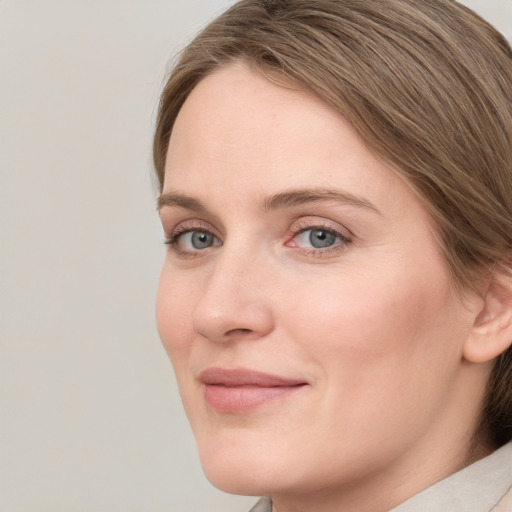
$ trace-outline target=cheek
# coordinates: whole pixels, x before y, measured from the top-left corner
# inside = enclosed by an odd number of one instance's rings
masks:
[[[305,283],[306,292],[294,294],[297,299],[289,314],[287,324],[293,332],[289,336],[300,340],[305,348],[311,352],[311,356],[321,364],[330,379],[345,380],[351,387],[360,383],[362,390],[366,384],[370,390],[378,382],[379,386],[388,383],[396,387],[405,386],[411,380],[411,375],[419,372],[427,377],[430,372],[438,373],[447,364],[456,365],[460,358],[460,341],[464,335],[466,323],[462,322],[464,313],[450,286],[443,266],[433,265],[420,273],[417,266],[409,272],[403,267],[389,265],[385,272],[360,272],[351,275],[344,273],[330,280],[328,286],[320,290]]]
[[[348,448],[335,437],[341,432],[346,439],[358,440],[364,437],[367,448],[377,454],[385,445],[389,451],[398,443],[408,443],[422,433],[432,421],[451,385],[460,362],[460,342],[466,334],[467,323],[459,323],[465,314],[444,278],[444,273],[408,274],[401,269],[389,267],[389,272],[379,275],[372,274],[333,278],[328,287],[313,293],[316,288],[309,286],[294,295],[296,299],[292,309],[281,309],[283,315],[287,315],[288,337],[301,345],[303,359],[314,362],[318,401],[310,415],[314,420],[312,429],[324,432],[325,438],[332,441],[331,450]]]
[[[190,352],[192,337],[192,322],[193,296],[190,285],[177,278],[164,266],[160,278],[157,294],[156,305],[156,319],[158,331],[162,342],[177,373],[180,365]]]
[[[190,378],[190,363],[192,355],[193,343],[192,315],[194,300],[193,285],[177,277],[173,272],[169,272],[164,264],[157,292],[156,309],[156,319],[158,331],[163,345],[171,362],[178,385],[179,391],[187,415],[191,420],[194,416],[191,407],[195,390]]]

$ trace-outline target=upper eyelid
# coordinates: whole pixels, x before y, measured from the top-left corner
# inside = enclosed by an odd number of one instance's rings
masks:
[[[291,233],[291,239],[285,243],[290,244],[290,241],[305,233],[309,231],[321,230],[330,233],[334,235],[341,240],[342,243],[348,243],[353,241],[353,236],[342,233],[339,229],[335,229],[327,226],[309,226],[307,227],[301,228]],[[321,251],[324,249],[316,249]]]
[[[336,221],[313,215],[308,215],[297,218],[290,227],[289,232],[294,232],[296,233],[310,229],[323,229],[337,233],[348,238],[354,238],[355,236],[351,229]]]
[[[294,233],[294,236],[296,236],[309,231],[324,231],[338,236],[343,239],[347,240],[353,238],[350,236],[348,236],[341,232],[340,230],[332,228],[328,226],[308,226],[310,227],[305,227],[298,230]]]
[[[218,230],[215,229],[210,222],[204,220],[196,219],[188,219],[172,223],[172,227],[166,231],[168,235],[178,234],[178,235],[186,232],[203,230],[207,232],[210,232],[216,236],[218,236]]]

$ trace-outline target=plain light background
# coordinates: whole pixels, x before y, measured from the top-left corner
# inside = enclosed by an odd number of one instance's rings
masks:
[[[164,255],[163,240],[154,207],[155,194],[151,172],[151,138],[158,97],[171,56],[209,20],[232,2],[228,0],[0,0],[0,512],[150,512],[247,511],[256,499],[230,496],[214,489],[202,475],[191,434],[183,412],[172,372],[154,326],[154,299],[160,264]],[[467,0],[463,3],[476,9],[512,39],[512,2],[508,0]]]

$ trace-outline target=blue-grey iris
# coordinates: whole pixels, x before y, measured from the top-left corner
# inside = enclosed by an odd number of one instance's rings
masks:
[[[191,239],[191,243],[194,249],[204,249],[212,246],[214,241],[214,237],[211,233],[196,231],[192,233]]]
[[[309,240],[313,247],[318,249],[332,246],[336,241],[336,235],[328,231],[320,229],[313,229],[310,231]]]

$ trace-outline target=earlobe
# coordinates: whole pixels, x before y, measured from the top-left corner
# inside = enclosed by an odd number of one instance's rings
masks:
[[[475,318],[474,324],[470,335],[463,346],[463,356],[467,361],[475,363],[484,363],[496,358],[512,345],[512,276],[502,271],[495,271],[489,282],[483,301],[483,306]]]

